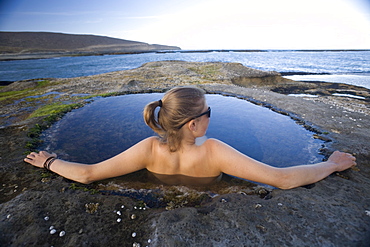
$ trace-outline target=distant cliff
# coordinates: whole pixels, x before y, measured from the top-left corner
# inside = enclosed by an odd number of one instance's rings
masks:
[[[102,36],[90,35],[83,35],[43,32],[0,32],[0,60],[23,59],[42,58],[73,55],[88,55],[111,54],[116,54],[135,53],[164,50],[182,50],[179,47],[153,44],[149,44],[142,42],[132,41]]]

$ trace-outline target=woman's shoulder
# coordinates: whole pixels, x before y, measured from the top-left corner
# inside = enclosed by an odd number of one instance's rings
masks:
[[[206,144],[212,147],[217,147],[221,146],[226,145],[225,143],[217,139],[213,138],[210,138],[206,140],[205,143]]]
[[[144,146],[148,148],[152,148],[155,144],[160,142],[160,141],[159,137],[153,136],[149,137],[148,137],[144,139],[135,145],[133,146],[139,146],[144,147]]]
[[[159,142],[160,140],[161,139],[157,136],[151,136],[149,137],[148,137],[145,139],[144,140],[152,142]]]
[[[204,147],[205,146],[207,150],[214,152],[221,152],[224,148],[228,146],[228,145],[221,141],[217,139],[212,138],[208,138],[204,143]]]
[[[161,142],[159,137],[155,136],[150,136],[152,137],[148,137],[141,141],[142,142],[146,144],[147,145],[148,145],[152,146],[160,143]]]
[[[224,152],[233,153],[234,150],[235,152],[235,149],[229,145],[220,140],[212,138],[210,138],[205,142],[207,150],[212,152],[212,154],[214,157],[218,157],[220,155],[222,156],[227,153]]]

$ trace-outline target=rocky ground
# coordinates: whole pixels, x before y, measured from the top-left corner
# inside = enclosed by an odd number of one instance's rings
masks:
[[[370,110],[369,105],[370,91],[364,88],[341,84],[298,82],[285,79],[275,72],[266,72],[250,69],[236,63],[195,63],[171,61],[147,63],[138,69],[70,79],[45,79],[16,82],[0,89],[1,111],[0,140],[1,144],[0,189],[0,246],[298,246],[367,246],[370,242]],[[339,174],[334,174],[312,186],[298,188],[286,191],[259,186],[228,178],[213,186],[198,188],[152,184],[134,174],[124,177],[128,182],[119,188],[114,185],[114,180],[84,186],[23,163],[24,153],[37,144],[37,134],[30,134],[36,125],[42,129],[50,123],[45,120],[46,115],[60,111],[60,107],[77,103],[85,104],[93,95],[110,96],[125,93],[164,91],[173,86],[190,84],[204,88],[207,92],[232,95],[243,98],[291,117],[308,129],[314,130],[317,137],[326,140],[331,140],[322,151],[327,154],[336,149],[355,153],[358,160],[358,169],[345,171]],[[287,96],[291,93],[313,93],[321,96],[316,98]],[[363,97],[362,99],[332,96],[333,93],[350,94]]]

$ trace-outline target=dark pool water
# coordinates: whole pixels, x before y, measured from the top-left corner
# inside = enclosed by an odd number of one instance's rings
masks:
[[[313,138],[313,133],[296,124],[290,117],[274,112],[268,109],[237,98],[218,95],[206,95],[207,101],[212,110],[211,120],[207,134],[208,138],[216,138],[232,146],[243,153],[256,159],[274,166],[281,167],[319,162],[324,157],[318,152],[324,142]],[[118,154],[141,140],[154,134],[152,130],[145,125],[142,115],[143,108],[149,102],[161,99],[164,94],[155,93],[151,94],[136,94],[97,99],[84,107],[71,112],[45,132],[42,137],[44,141],[43,149],[56,152],[60,158],[78,162],[89,163],[98,162]]]

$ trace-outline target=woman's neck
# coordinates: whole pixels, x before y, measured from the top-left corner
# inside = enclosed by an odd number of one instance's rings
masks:
[[[196,143],[195,138],[190,138],[188,139],[183,139],[181,143],[181,147],[180,150],[188,150],[194,147]]]

